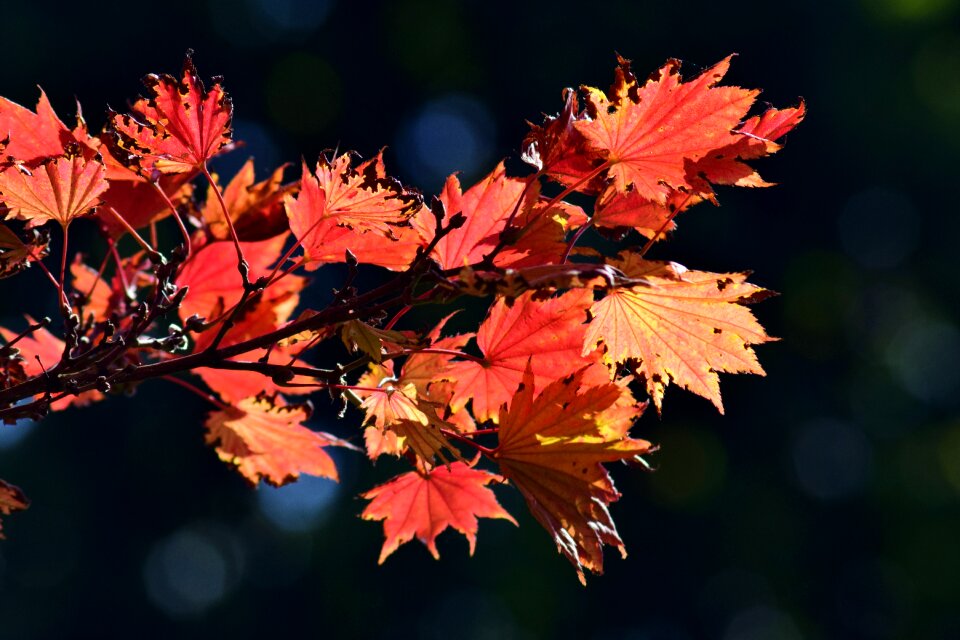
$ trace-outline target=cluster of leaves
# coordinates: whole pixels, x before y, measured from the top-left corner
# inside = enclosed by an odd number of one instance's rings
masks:
[[[503,164],[466,189],[452,174],[438,196],[427,199],[387,175],[381,154],[365,161],[352,153],[326,153],[295,182],[285,182],[286,164],[257,183],[252,159],[224,187],[207,166],[210,159],[233,148],[230,100],[217,79],[206,89],[188,56],[181,76],[147,75],[147,93],[124,114],[111,112],[102,134],[92,135],[81,116],[72,129],[59,119],[42,93],[35,111],[0,100],[0,132],[9,133],[0,179],[0,201],[15,227],[0,225],[0,276],[12,276],[35,264],[55,290],[63,321],[56,336],[46,318],[19,332],[1,329],[0,415],[6,423],[100,400],[154,378],[178,384],[208,399],[214,408],[205,420],[206,441],[250,483],[285,484],[303,473],[335,479],[338,473],[327,447],[363,448],[370,459],[394,455],[412,468],[368,492],[363,518],[382,521],[386,538],[379,560],[416,536],[436,556],[435,538],[449,526],[465,535],[473,550],[480,517],[514,520],[499,504],[492,488],[513,486],[579,574],[602,571],[604,544],[626,552],[607,507],[620,497],[604,464],[618,461],[640,463],[653,446],[628,432],[647,406],[634,393],[645,393],[660,411],[666,387],[673,383],[710,400],[722,411],[717,372],[763,373],[750,346],[771,340],[745,305],[768,295],[740,273],[710,273],[644,257],[650,247],[673,231],[677,214],[704,200],[716,203],[714,185],[767,186],[747,161],[774,153],[780,139],[804,118],[804,105],[747,116],[759,92],[721,85],[729,57],[684,83],[674,59],[643,81],[620,58],[611,90],[566,90],[562,111],[531,128],[521,150],[529,175],[509,176]],[[403,317],[414,307],[448,309],[467,296],[491,300],[486,316],[473,333],[454,333],[446,329],[455,309],[426,331],[404,328]],[[361,414],[362,439],[312,431],[310,397],[341,399]],[[68,259],[69,226],[78,218],[98,224],[107,247],[99,267]],[[300,297],[313,271],[335,262],[345,266],[345,280],[323,309],[302,308]],[[44,264],[52,238],[40,228],[51,219],[62,227],[59,275]],[[618,241],[621,252],[611,256],[577,244],[590,228]],[[362,292],[355,283],[360,263],[385,269],[385,283]],[[0,482],[0,513],[26,508],[26,497],[13,486]],[[171,250],[158,248],[157,226],[172,218],[183,241]],[[322,369],[316,361],[333,353],[346,362]],[[124,256],[117,243],[127,235],[137,250]]]

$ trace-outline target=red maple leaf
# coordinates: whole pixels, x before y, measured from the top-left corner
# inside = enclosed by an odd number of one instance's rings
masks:
[[[421,199],[418,193],[404,189],[400,183],[386,175],[381,154],[354,167],[354,154],[343,154],[335,158],[320,157],[315,175],[304,164],[299,195],[295,198],[288,195],[284,201],[291,230],[303,246],[306,269],[313,270],[326,263],[343,262],[348,249],[359,261],[399,270],[408,266],[423,240],[409,226],[409,219],[420,207]]]
[[[456,362],[449,375],[458,382],[451,404],[457,410],[472,398],[473,414],[478,421],[496,420],[501,406],[511,402],[528,366],[532,371],[538,389],[579,369],[590,362],[580,355],[585,326],[586,312],[593,300],[592,290],[578,289],[546,300],[540,299],[532,292],[525,293],[509,305],[502,298],[492,306],[477,334],[477,344],[484,355],[480,362],[467,360]]]
[[[435,540],[447,527],[452,527],[468,538],[471,556],[475,547],[478,528],[477,517],[505,519],[515,524],[514,518],[500,506],[493,492],[484,485],[500,480],[498,475],[475,469],[462,462],[454,462],[449,465],[436,467],[428,471],[413,471],[398,476],[362,495],[371,502],[361,514],[365,520],[384,520],[385,541],[379,559],[380,564],[401,545],[415,537],[421,541],[435,558],[440,559]]]
[[[440,240],[431,255],[444,269],[455,268],[481,261],[497,244],[499,235],[513,212],[526,213],[525,208],[533,205],[538,194],[536,190],[528,194],[523,203],[517,203],[527,190],[527,181],[508,177],[502,161],[491,173],[463,193],[457,175],[449,176],[438,199],[443,203],[447,218],[461,212],[466,218],[465,224],[449,233]],[[415,218],[414,225],[425,239],[433,239],[436,230],[434,218],[425,208]]]
[[[577,121],[573,124],[587,140],[587,147],[602,156],[610,165],[608,174],[619,191],[635,190],[640,197],[663,204],[673,189],[695,190],[702,187],[690,174],[689,167],[715,150],[736,143],[739,137],[733,132],[753,104],[758,92],[734,87],[716,87],[729,67],[730,56],[688,82],[681,82],[678,60],[670,60],[644,84],[640,84],[630,70],[629,61],[621,59],[609,97],[597,88],[585,88],[590,119]]]
[[[131,113],[122,115],[111,111],[107,131],[116,158],[123,164],[151,177],[153,173],[189,173],[202,169],[207,161],[231,143],[232,102],[221,86],[219,79],[214,79],[213,86],[207,91],[198,75],[192,60],[192,52],[187,52],[180,80],[168,74],[150,74],[143,79],[150,97],[140,99],[133,105]]]
[[[53,219],[66,229],[74,219],[87,213],[99,203],[99,197],[108,187],[105,177],[105,168],[100,157],[75,143],[64,154],[47,160],[32,169],[18,162],[0,173],[0,200],[9,210],[9,217],[27,220],[27,227],[39,226]]]
[[[232,242],[218,241],[209,244],[194,254],[178,276],[177,285],[190,288],[179,309],[181,318],[185,320],[194,314],[210,322],[225,319],[231,309],[241,300],[244,291],[243,280],[237,269],[236,252]],[[234,324],[222,344],[226,345],[276,329],[289,319],[299,300],[299,292],[305,284],[304,277],[289,275],[267,287],[258,297],[254,305],[234,320]],[[253,280],[271,274],[271,267],[281,256],[286,238],[285,234],[267,240],[240,243],[250,269],[250,275]],[[218,327],[213,327],[197,336],[197,349],[202,349],[216,334]]]
[[[77,142],[88,146],[89,137],[86,132],[85,126],[81,119],[76,129],[72,131],[61,121],[54,111],[45,93],[41,90],[35,113],[29,109],[0,96],[0,138],[9,138],[5,151],[6,154],[30,166],[34,166],[52,157],[62,155],[69,144]]]

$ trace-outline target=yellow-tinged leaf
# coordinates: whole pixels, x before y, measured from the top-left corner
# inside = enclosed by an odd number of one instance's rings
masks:
[[[591,307],[592,320],[587,328],[583,353],[590,353],[600,344],[605,348],[603,359],[611,367],[632,360],[637,362],[636,372],[644,378],[648,392],[659,410],[666,386],[672,382],[710,400],[723,412],[717,372],[765,374],[750,345],[772,341],[744,303],[757,301],[773,294],[745,281],[748,274],[689,271],[677,264],[643,260],[633,253],[611,263],[642,282],[632,287],[613,290]]]
[[[500,465],[500,470],[522,493],[533,515],[552,536],[560,551],[576,568],[581,581],[585,581],[584,568],[602,574],[603,544],[614,545],[626,556],[625,548],[606,507],[620,497],[607,471],[600,463],[632,459],[651,450],[649,442],[626,437],[614,439],[608,429],[603,431],[609,410],[621,400],[622,388],[613,382],[590,387],[584,383],[592,371],[587,367],[566,378],[548,385],[539,395],[535,395],[533,373],[528,366],[522,384],[509,409],[500,413],[499,444],[493,455]]]

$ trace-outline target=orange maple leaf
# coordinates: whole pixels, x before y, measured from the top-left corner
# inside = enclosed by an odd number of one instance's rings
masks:
[[[442,318],[426,337],[428,347],[452,353],[414,353],[407,358],[398,377],[392,361],[369,365],[368,370],[358,381],[356,395],[364,400],[361,407],[367,409],[367,422],[374,420],[374,426],[368,426],[365,433],[369,458],[374,459],[383,454],[400,455],[408,445],[427,463],[432,463],[435,455],[446,461],[445,449],[454,457],[460,457],[440,430],[471,431],[476,427],[467,411],[452,412],[448,406],[455,387],[449,384],[455,351],[464,346],[473,335],[467,334],[441,338],[442,329],[453,314]],[[377,397],[385,394],[362,390],[373,387],[403,389],[401,397]]]
[[[499,464],[501,473],[515,485],[524,497],[532,514],[552,536],[559,550],[576,568],[581,581],[585,583],[584,568],[602,574],[603,544],[616,546],[624,557],[626,552],[607,507],[620,497],[607,471],[600,463],[632,459],[650,451],[651,443],[622,436],[626,432],[612,433],[601,430],[614,413],[626,411],[634,418],[641,409],[635,405],[631,411],[621,402],[623,387],[613,383],[591,386],[583,385],[589,370],[584,369],[564,379],[551,383],[539,395],[534,392],[534,375],[529,367],[509,409],[500,412],[499,444],[493,455]]]
[[[30,503],[24,494],[21,489],[0,479],[0,514],[6,515],[10,515],[12,512],[27,509]],[[0,540],[5,538],[2,529],[2,521],[0,521]]]
[[[107,132],[115,157],[123,164],[149,176],[155,171],[161,173],[190,173],[201,169],[207,161],[231,143],[232,102],[217,78],[210,89],[206,90],[198,75],[192,60],[192,52],[187,52],[180,80],[168,74],[150,74],[143,79],[150,97],[138,99],[132,108],[132,113],[122,115],[111,111]]]
[[[777,152],[781,147],[775,141],[786,135],[804,119],[806,112],[806,105],[801,101],[798,107],[785,109],[770,108],[762,114],[749,118],[733,132],[738,137],[735,141],[721,148],[714,150],[691,166],[688,173],[699,177],[698,190],[707,193],[710,189],[702,182],[749,187],[764,187],[773,185],[762,179],[757,172],[743,161],[761,157]]]
[[[30,166],[35,166],[43,161],[63,154],[70,143],[77,142],[90,146],[85,126],[80,118],[77,127],[73,132],[61,121],[54,111],[42,88],[35,112],[0,96],[0,137],[10,137],[4,153]]]
[[[361,514],[365,520],[383,520],[385,539],[379,559],[380,565],[400,546],[416,537],[425,545],[435,559],[440,559],[435,540],[447,527],[452,527],[468,538],[471,556],[475,548],[479,517],[506,519],[516,525],[514,518],[500,506],[493,492],[485,485],[502,479],[497,475],[473,468],[462,462],[454,462],[450,465],[437,467],[425,472],[415,471],[399,475],[388,482],[365,493],[362,497],[372,501]]]
[[[666,386],[672,382],[708,399],[723,413],[717,372],[765,374],[750,345],[772,341],[744,303],[757,301],[773,294],[746,281],[747,273],[721,274],[688,270],[674,263],[643,260],[635,254],[627,254],[620,259],[610,262],[631,277],[641,279],[642,283],[628,288],[614,289],[591,307],[592,320],[586,332],[583,353],[592,352],[599,344],[604,346],[603,360],[611,366],[631,360],[638,361],[637,372],[643,376],[650,395],[659,410]]]
[[[453,230],[439,241],[432,254],[443,269],[457,268],[478,262],[496,246],[499,235],[513,211],[526,214],[526,209],[533,205],[539,193],[537,189],[527,189],[527,181],[506,176],[505,164],[501,161],[491,173],[463,193],[457,175],[449,176],[439,197],[448,218],[458,213],[464,214],[466,220],[462,227]],[[418,214],[412,223],[425,239],[433,239],[436,230],[433,216],[425,207]],[[521,196],[525,200],[518,205]]]
[[[509,403],[522,379],[525,368],[530,366],[538,389],[579,369],[589,362],[581,356],[587,309],[593,301],[592,290],[576,289],[544,301],[533,292],[524,293],[510,305],[503,299],[498,300],[490,309],[477,334],[477,344],[484,355],[481,361],[464,360],[456,362],[449,373],[458,383],[451,404],[458,411],[472,397],[473,414],[478,421],[495,420],[502,404]]]
[[[44,224],[50,220],[58,221],[65,230],[72,220],[89,212],[98,204],[100,196],[109,186],[105,178],[105,168],[100,157],[87,153],[78,145],[74,145],[63,155],[47,160],[32,170],[18,162],[0,174],[0,199],[9,209],[8,217],[27,220],[27,228]]]
[[[408,266],[423,240],[409,226],[409,219],[420,207],[422,200],[417,192],[404,189],[400,183],[386,175],[381,154],[354,167],[355,154],[346,153],[334,158],[321,157],[314,175],[304,163],[300,191],[296,198],[289,194],[284,200],[290,228],[303,246],[307,270],[314,270],[323,264],[345,261],[345,251],[350,250],[360,261],[399,270]]]
[[[280,234],[289,228],[283,206],[283,197],[293,191],[294,185],[282,185],[284,171],[288,165],[279,167],[265,180],[255,184],[255,171],[253,158],[250,158],[224,189],[222,194],[239,238],[245,241],[265,240]],[[223,211],[215,195],[213,187],[209,186],[201,214],[214,237],[222,240],[230,238],[229,229],[223,216]]]
[[[216,444],[216,450],[221,460],[234,465],[250,484],[255,485],[262,479],[276,487],[297,479],[301,473],[337,480],[338,476],[334,462],[324,448],[330,446],[355,447],[329,434],[313,431],[302,425],[310,415],[309,405],[284,405],[280,399],[261,396],[240,400],[236,406],[210,413],[206,422],[206,440],[208,444]]]
[[[585,87],[589,119],[575,122],[574,126],[587,140],[587,147],[605,158],[610,165],[608,174],[619,191],[633,190],[642,198],[663,204],[673,189],[692,190],[705,188],[690,175],[689,166],[715,150],[735,143],[741,138],[733,132],[752,105],[759,92],[735,87],[716,87],[729,68],[729,56],[689,82],[681,82],[678,60],[670,60],[642,86],[630,70],[629,61],[621,59],[609,97],[597,88]]]

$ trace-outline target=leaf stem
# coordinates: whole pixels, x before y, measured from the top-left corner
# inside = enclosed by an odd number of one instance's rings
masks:
[[[146,242],[129,222],[111,206],[104,207],[125,229],[146,252],[152,256],[156,256],[157,252],[151,244]],[[151,222],[151,230],[155,232],[155,226]],[[154,243],[157,241],[154,236]]]
[[[172,201],[158,182],[148,180],[148,183],[152,185],[155,190],[161,197],[168,206],[184,240],[186,252],[183,262],[186,263],[192,255],[192,244],[189,233],[179,215],[176,206]]]
[[[244,256],[240,241],[222,193],[218,185],[209,172],[206,162],[199,167],[214,193],[218,201],[230,232],[237,253],[238,261],[238,269],[242,277],[245,290],[250,287],[249,272],[249,266]]]

